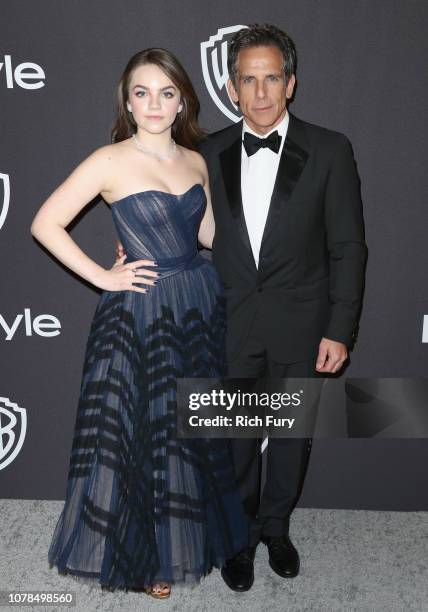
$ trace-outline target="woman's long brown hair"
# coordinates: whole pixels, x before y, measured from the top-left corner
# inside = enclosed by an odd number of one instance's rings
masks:
[[[196,151],[198,142],[205,138],[205,132],[199,127],[197,119],[200,108],[200,104],[190,79],[188,75],[176,57],[170,52],[162,48],[149,48],[135,54],[129,61],[119,82],[117,93],[117,116],[111,134],[111,139],[114,144],[130,137],[137,129],[137,125],[132,115],[127,109],[126,105],[129,94],[129,87],[133,72],[139,66],[147,64],[153,64],[159,67],[171,80],[180,91],[181,95],[182,110],[177,115],[172,127],[172,136],[178,144]]]

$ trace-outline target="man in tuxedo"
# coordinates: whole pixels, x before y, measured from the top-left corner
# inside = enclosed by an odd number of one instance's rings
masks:
[[[227,85],[230,96],[242,112],[243,120],[209,136],[200,149],[208,167],[216,230],[213,245],[213,260],[220,275],[227,298],[227,349],[229,376],[236,378],[260,378],[310,377],[338,372],[347,358],[355,337],[361,302],[366,252],[359,184],[350,143],[344,135],[303,121],[288,112],[287,107],[295,86],[296,49],[290,37],[274,26],[255,24],[236,33],[230,43],[228,59],[229,79]],[[253,559],[260,539],[268,546],[270,566],[281,577],[295,577],[299,570],[299,556],[288,534],[290,516],[300,494],[311,448],[311,438],[270,438],[268,446],[266,481],[260,497],[261,466],[260,439],[232,439],[237,480],[249,526],[250,547],[226,563],[222,570],[223,579],[232,590],[243,591],[250,589],[254,579]]]

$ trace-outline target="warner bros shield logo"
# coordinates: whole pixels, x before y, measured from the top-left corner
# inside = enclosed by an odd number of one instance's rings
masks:
[[[26,410],[11,402],[8,398],[0,397],[0,470],[8,466],[14,460],[21,450],[25,438],[27,427],[27,419]]]
[[[9,175],[0,173],[0,230],[5,222],[9,207],[10,197],[10,186]]]
[[[210,36],[209,40],[201,43],[201,58],[202,70],[206,86],[214,102],[221,111],[230,119],[235,122],[239,121],[241,117],[239,110],[230,97],[226,87],[226,83],[228,78],[227,59],[228,41],[234,33],[249,26],[239,25],[219,29],[215,35]]]

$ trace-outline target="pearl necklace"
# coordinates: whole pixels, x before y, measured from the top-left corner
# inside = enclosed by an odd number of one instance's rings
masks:
[[[172,152],[168,154],[161,154],[153,150],[146,148],[141,142],[138,138],[135,133],[132,136],[136,146],[139,150],[145,153],[153,156],[160,160],[169,159],[173,157],[177,154],[177,146],[174,140],[171,139],[172,148]]]

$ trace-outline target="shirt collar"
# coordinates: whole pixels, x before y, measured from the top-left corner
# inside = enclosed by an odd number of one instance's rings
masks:
[[[242,139],[246,131],[247,131],[256,136],[260,138],[269,136],[273,132],[277,130],[278,134],[282,136],[282,143],[284,142],[286,135],[288,127],[289,121],[289,115],[288,110],[281,122],[270,131],[266,135],[262,136],[253,131],[248,125],[243,118]]]

